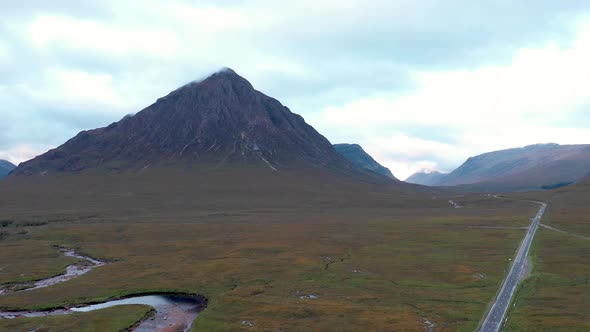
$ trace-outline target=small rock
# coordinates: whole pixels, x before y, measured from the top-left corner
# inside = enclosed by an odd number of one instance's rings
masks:
[[[312,294],[308,295],[300,296],[300,299],[317,299],[318,297],[317,295]]]

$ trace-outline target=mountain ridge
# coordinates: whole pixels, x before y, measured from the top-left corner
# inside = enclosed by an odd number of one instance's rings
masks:
[[[339,153],[354,165],[382,175],[392,179],[397,180],[397,179],[387,167],[385,167],[379,163],[370,155],[358,144],[340,143],[333,145],[337,152]]]
[[[468,158],[464,163],[450,173],[431,183],[432,186],[461,186],[467,189],[522,191],[527,190],[549,189],[573,183],[579,180],[590,172],[590,145],[585,144],[569,145],[561,145],[553,143],[537,144],[522,147],[489,152]]]
[[[421,171],[413,174],[405,180],[405,182],[423,185],[431,186],[435,184],[449,173],[443,173],[438,171],[424,172],[426,171]]]

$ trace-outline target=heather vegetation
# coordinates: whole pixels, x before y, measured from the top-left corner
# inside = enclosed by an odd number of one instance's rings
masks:
[[[60,316],[37,318],[21,318],[12,320],[4,319],[0,319],[0,330],[11,331],[37,331],[68,332],[72,331],[81,332],[110,331],[126,331],[135,325],[137,321],[144,319],[149,319],[152,309],[148,306],[143,306],[131,305],[129,306],[122,306],[105,309],[90,313],[78,313],[67,316]]]
[[[204,80],[184,85],[134,115],[103,128],[84,131],[62,145],[20,165],[0,182],[0,283],[4,286],[0,295],[0,311],[63,309],[141,294],[180,293],[205,296],[207,305],[191,327],[196,331],[259,331],[475,331],[495,298],[527,229],[540,206],[533,199],[550,204],[532,248],[532,276],[521,286],[509,316],[509,330],[574,330],[587,328],[590,271],[584,258],[590,256],[590,229],[588,225],[588,183],[582,183],[532,193],[504,194],[465,191],[471,187],[435,188],[400,182],[355,144],[352,153],[339,153],[326,138],[278,101],[255,90],[249,82],[228,68]],[[547,145],[508,150],[509,158],[499,163],[489,154],[470,160],[463,169],[478,169],[489,175],[508,174],[492,186],[470,189],[509,188],[519,190],[530,188],[531,181],[541,185],[577,180],[587,164],[587,147]],[[155,312],[147,306],[125,306],[81,314],[0,321],[0,329],[49,331],[126,330]],[[93,269],[44,288],[25,290],[32,282],[58,275],[76,265],[92,263],[97,258]],[[559,172],[547,182],[534,182],[565,162],[575,172]],[[537,151],[566,150],[568,158],[551,159]],[[517,154],[531,149],[537,152],[526,155],[534,162],[519,159]],[[62,255],[65,247],[81,255],[69,257]]]
[[[102,196],[77,194],[76,209],[70,211],[72,220],[27,227],[29,234],[24,238],[12,238],[2,241],[3,267],[19,264],[27,251],[35,266],[23,264],[13,269],[38,277],[47,276],[64,267],[54,245],[76,248],[81,252],[111,262],[77,279],[35,291],[0,296],[0,307],[7,309],[45,309],[98,301],[133,294],[161,291],[202,294],[209,299],[209,307],[198,316],[194,328],[200,330],[241,330],[252,324],[252,329],[319,330],[398,329],[423,332],[425,318],[442,331],[470,331],[475,328],[497,290],[530,217],[535,213],[537,206],[528,202],[504,200],[481,195],[459,197],[433,196],[429,194],[403,193],[384,188],[367,191],[366,184],[358,183],[347,188],[333,178],[331,184],[320,190],[307,191],[307,183],[272,182],[276,175],[263,169],[253,171],[246,177],[257,183],[256,192],[276,192],[280,186],[288,185],[291,189],[286,196],[252,197],[246,205],[240,198],[245,194],[225,194],[223,202],[201,190],[216,183],[203,181],[224,181],[231,188],[233,170],[218,171],[188,179],[179,172],[174,180],[155,172],[147,175],[151,179],[151,186],[142,187],[143,181],[122,175],[116,185],[101,185]],[[36,215],[63,215],[66,204],[55,202],[39,203],[34,209],[19,208],[15,197],[10,217],[18,221]],[[62,180],[60,195],[67,195],[73,178]],[[166,203],[153,193],[166,191]],[[78,220],[77,215],[95,214],[94,218]],[[463,207],[455,208],[447,202],[452,198]],[[118,198],[115,194],[121,184],[126,190]],[[22,319],[28,325],[45,319]],[[101,314],[97,311],[79,319]],[[41,263],[54,269],[43,269]]]

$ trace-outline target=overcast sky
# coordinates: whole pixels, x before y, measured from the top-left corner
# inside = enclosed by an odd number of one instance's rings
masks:
[[[22,0],[0,2],[0,158],[18,163],[59,145],[81,130],[103,126],[142,109],[175,88],[227,66],[244,76],[259,90],[280,100],[334,143],[357,142],[402,180],[420,169],[450,171],[470,156],[488,151],[543,142],[570,143],[590,143],[590,1],[520,0],[397,0],[375,1],[334,0],[274,1],[253,0],[181,1],[145,1]]]

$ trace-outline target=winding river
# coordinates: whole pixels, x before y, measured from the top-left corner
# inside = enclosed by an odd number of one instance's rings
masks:
[[[155,309],[155,314],[147,319],[139,323],[132,331],[139,332],[163,331],[169,329],[175,331],[187,331],[191,328],[192,323],[206,306],[207,301],[203,298],[198,296],[167,294],[161,295],[142,295],[95,304],[65,309],[58,309],[47,311],[12,311],[4,312],[0,311],[0,319],[13,319],[23,317],[42,317],[73,314],[83,312],[88,312],[121,305],[129,305],[133,304],[148,305]]]
[[[0,295],[9,293],[13,293],[32,290],[46,287],[60,283],[80,276],[89,272],[95,268],[105,265],[107,263],[87,256],[80,255],[71,249],[61,248],[59,250],[64,256],[77,258],[83,261],[66,267],[66,272],[60,275],[36,281],[0,285]]]
[[[155,314],[140,322],[131,330],[138,332],[173,330],[177,331],[188,331],[200,312],[206,308],[207,300],[201,296],[173,294],[157,294],[153,295],[140,295],[94,304],[86,305],[65,309],[57,309],[45,311],[0,311],[0,319],[13,319],[23,317],[43,317],[88,312],[121,305],[147,305],[155,308]],[[57,276],[32,282],[4,285],[0,286],[0,295],[10,293],[22,292],[49,286],[69,280],[89,272],[93,269],[106,264],[106,262],[78,254],[73,250],[63,248],[59,250],[66,256],[78,258],[84,262],[68,266],[65,273]]]

